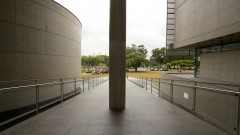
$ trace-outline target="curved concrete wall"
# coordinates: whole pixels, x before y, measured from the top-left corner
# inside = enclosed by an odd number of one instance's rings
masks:
[[[216,38],[240,32],[240,0],[176,0],[175,23],[175,37],[174,48],[179,48],[189,46],[189,45]]]
[[[65,8],[51,0],[7,0],[1,1],[0,8],[0,80],[12,80],[53,78],[66,77],[76,77],[80,76],[81,60],[80,61],[81,43],[81,24],[79,20]]]

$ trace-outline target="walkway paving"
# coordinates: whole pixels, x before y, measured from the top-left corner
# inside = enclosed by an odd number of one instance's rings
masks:
[[[105,83],[85,93],[75,97],[42,113],[23,122],[1,133],[0,134],[23,135],[21,134],[32,135],[228,135],[226,133],[176,106],[158,97],[153,95],[141,88],[128,81],[127,82],[127,105],[125,110],[121,112],[113,112],[108,109],[108,82]]]

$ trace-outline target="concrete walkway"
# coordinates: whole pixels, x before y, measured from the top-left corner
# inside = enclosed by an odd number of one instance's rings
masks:
[[[128,81],[127,82],[127,105],[125,111],[121,112],[113,112],[108,109],[108,82],[105,83],[85,93],[71,99],[44,112],[21,123],[1,133],[0,134],[23,135],[21,134],[32,135],[228,135],[226,133],[176,106],[147,92],[143,89]]]

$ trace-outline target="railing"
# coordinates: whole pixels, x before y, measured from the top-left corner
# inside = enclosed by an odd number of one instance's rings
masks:
[[[24,80],[4,81],[0,81],[0,127],[22,117],[35,112],[38,113],[42,109],[54,104],[58,102],[62,102],[70,97],[71,97],[84,92],[108,80],[108,77],[104,76],[99,77],[95,77],[73,78],[51,79],[37,80]]]
[[[240,85],[236,85],[224,83],[215,83],[195,81],[191,80],[163,79],[156,78],[136,77],[127,77],[129,81],[130,81],[152,93],[167,100],[168,101],[175,104],[184,109],[192,113],[216,126],[221,128],[230,134],[239,135],[240,117]]]

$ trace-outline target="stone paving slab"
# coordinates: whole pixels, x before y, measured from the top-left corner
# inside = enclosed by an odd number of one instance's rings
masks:
[[[17,125],[6,130],[0,133],[2,135],[79,135],[228,135],[228,134],[191,114],[172,104],[146,91],[142,88],[128,81],[127,82],[127,93],[126,109],[121,112],[112,112],[108,107],[108,82],[105,83],[73,98],[48,110]]]

